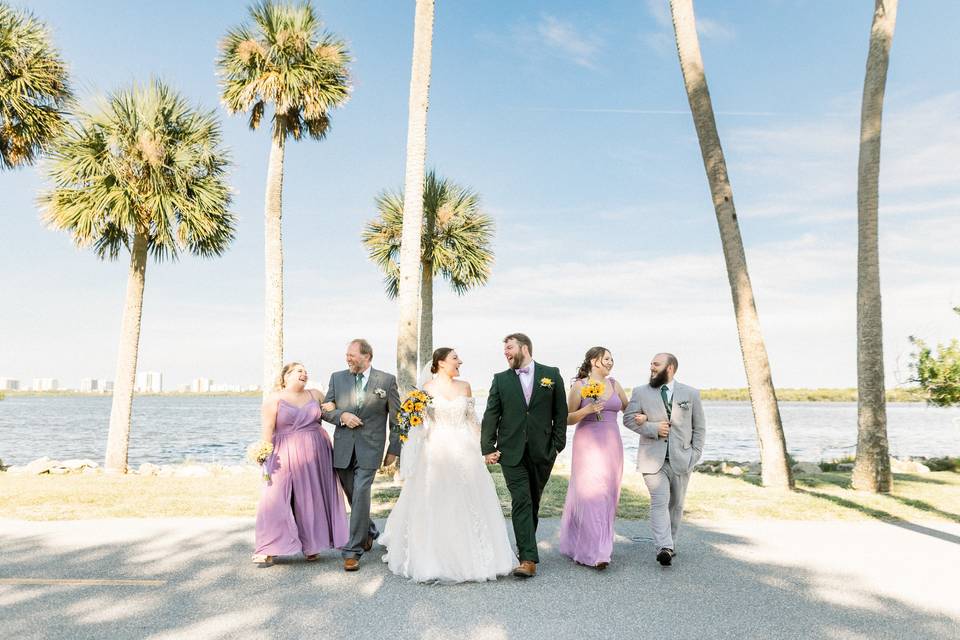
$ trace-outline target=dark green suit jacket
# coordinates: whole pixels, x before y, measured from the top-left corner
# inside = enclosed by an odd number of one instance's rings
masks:
[[[497,451],[501,452],[500,465],[517,466],[528,446],[531,458],[536,463],[553,463],[557,453],[565,448],[568,411],[563,382],[558,369],[535,362],[532,394],[529,406],[527,406],[518,375],[515,370],[509,369],[494,375],[481,427],[481,449],[484,456]]]

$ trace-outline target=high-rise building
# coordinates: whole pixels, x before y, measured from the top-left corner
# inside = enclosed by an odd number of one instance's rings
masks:
[[[34,378],[32,382],[32,391],[55,391],[59,389],[59,384],[57,378]]]
[[[4,390],[15,391],[20,389],[20,382],[18,379],[8,378],[0,378],[0,390]]]
[[[135,387],[135,391],[142,393],[163,393],[163,376],[161,372],[139,372],[136,377]]]
[[[194,393],[207,393],[211,391],[211,388],[214,384],[212,379],[202,377],[193,379],[191,382],[189,390]]]
[[[79,391],[83,393],[93,393],[101,391],[101,381],[95,378],[85,378],[80,381]]]
[[[102,389],[104,392],[109,393],[113,391],[114,387],[114,382],[111,380],[104,380],[103,382]]]

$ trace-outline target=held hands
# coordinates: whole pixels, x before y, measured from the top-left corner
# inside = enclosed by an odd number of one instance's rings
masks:
[[[321,408],[323,412],[328,412],[333,411],[336,407],[336,403],[334,402],[326,402],[321,404]]]
[[[342,425],[352,429],[362,426],[362,420],[357,416],[353,414],[348,412],[341,413],[341,421],[340,419]]]
[[[495,451],[495,452],[485,455],[484,458],[485,463],[489,465],[492,464],[498,464],[501,454],[499,451]]]

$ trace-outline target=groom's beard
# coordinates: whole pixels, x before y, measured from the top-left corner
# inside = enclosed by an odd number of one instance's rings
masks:
[[[657,388],[661,387],[668,382],[668,373],[666,368],[657,374],[651,374],[649,383],[651,387]]]
[[[512,369],[519,369],[522,364],[523,358],[522,354],[517,354],[509,358],[509,363]]]

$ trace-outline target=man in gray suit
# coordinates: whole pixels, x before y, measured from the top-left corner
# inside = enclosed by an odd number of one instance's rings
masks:
[[[637,458],[637,470],[642,473],[650,495],[650,522],[657,553],[656,559],[663,566],[670,566],[675,555],[675,540],[682,516],[685,496],[691,472],[701,457],[705,440],[706,427],[699,391],[674,380],[678,365],[676,357],[669,353],[659,353],[650,362],[650,382],[633,389],[631,399],[623,415],[624,426],[640,435]]]
[[[370,517],[371,488],[379,466],[392,464],[400,452],[401,444],[396,434],[391,430],[389,436],[389,447],[384,457],[384,451],[387,441],[387,427],[394,424],[399,407],[399,394],[395,376],[372,368],[372,346],[365,339],[355,339],[349,344],[346,356],[348,369],[332,374],[325,400],[336,404],[336,409],[322,414],[323,420],[335,425],[333,455],[333,463],[351,508],[349,540],[342,550],[345,571],[359,570],[360,557],[372,548],[373,541],[380,534]]]

